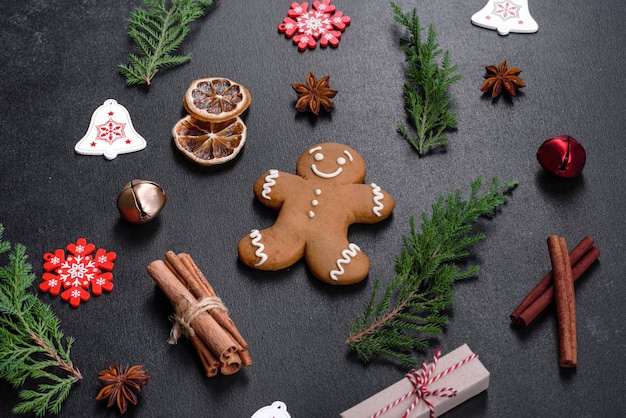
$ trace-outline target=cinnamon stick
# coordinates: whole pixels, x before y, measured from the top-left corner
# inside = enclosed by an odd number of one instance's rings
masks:
[[[229,371],[238,370],[241,366],[241,359],[237,352],[238,348],[234,341],[215,320],[211,315],[201,314],[190,321],[190,326],[193,331],[193,335],[197,335],[200,339],[217,359],[223,364],[227,365]],[[156,260],[149,264],[147,269],[149,274],[162,290],[170,302],[176,309],[177,315],[192,307],[199,302],[181,282],[162,260]]]
[[[199,338],[197,335],[189,336],[188,337],[191,341],[198,355],[207,377],[212,377],[216,376],[220,368],[220,362]],[[165,258],[164,263],[182,284],[185,284],[183,277],[179,274],[171,263]]]
[[[197,281],[193,276],[192,272],[187,269],[180,258],[172,251],[167,251],[165,255],[165,262],[172,271],[181,279],[182,283],[186,285],[190,291],[196,298],[200,298],[205,293],[202,288],[202,284]]]
[[[215,309],[209,312],[223,328],[232,335],[239,346],[239,354],[241,358],[243,366],[247,367],[252,365],[252,359],[249,353],[247,343],[226,311]],[[198,297],[217,297],[216,293],[202,272],[198,267],[192,257],[188,254],[180,254],[179,256],[183,263],[192,274],[193,279],[200,284],[197,288],[199,292],[205,292],[199,294]]]
[[[217,359],[205,345],[196,335],[190,338],[205,371],[206,377],[212,377],[216,376],[219,370],[220,363]]]
[[[518,326],[528,326],[554,299],[554,294],[553,275],[551,270],[542,278],[510,315],[512,322]],[[575,281],[599,258],[600,252],[594,245],[593,237],[585,236],[569,254],[569,257],[572,270],[573,280]]]
[[[216,293],[193,259],[189,254],[183,253],[177,255],[172,252],[167,252],[166,258],[185,281],[192,293],[197,298],[217,297]],[[211,309],[209,313],[233,338],[239,346],[239,352],[243,365],[247,367],[253,363],[248,351],[248,345],[236,326],[225,310],[217,309]]]
[[[556,235],[550,235],[547,240],[552,267],[557,309],[559,342],[559,352],[560,358],[559,363],[561,367],[568,368],[576,367],[577,363],[576,318],[576,312],[573,279],[571,267],[565,239]]]

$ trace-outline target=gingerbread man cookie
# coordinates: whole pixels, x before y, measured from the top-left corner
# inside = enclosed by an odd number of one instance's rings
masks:
[[[353,149],[345,145],[336,143],[321,143],[313,146],[304,151],[298,160],[295,175],[276,170],[270,170],[259,177],[254,184],[254,193],[258,200],[266,206],[280,211],[273,226],[262,230],[253,229],[249,235],[241,239],[238,246],[239,258],[245,264],[255,269],[273,271],[287,268],[303,257],[315,277],[328,284],[352,284],[364,280],[370,269],[370,260],[356,244],[348,241],[348,227],[354,223],[375,223],[384,220],[393,212],[394,199],[374,183],[363,184],[366,173],[366,166],[362,157]]]

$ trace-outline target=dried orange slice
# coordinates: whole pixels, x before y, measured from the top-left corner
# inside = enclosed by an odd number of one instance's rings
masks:
[[[222,122],[233,118],[239,115],[245,111],[251,102],[251,96],[248,90],[242,85],[226,78],[220,77],[213,77],[195,80],[191,83],[186,92],[184,98],[184,105],[187,110],[194,118],[202,121],[215,122]]]
[[[188,115],[180,120],[174,127],[172,132],[176,146],[188,159],[200,165],[209,166],[221,164],[231,160],[238,154],[245,144],[247,129],[241,118],[236,117],[223,122],[215,122],[199,121]]]

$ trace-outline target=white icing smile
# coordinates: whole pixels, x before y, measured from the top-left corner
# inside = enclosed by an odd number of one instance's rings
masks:
[[[319,176],[320,177],[330,179],[328,178],[333,178],[339,175],[342,171],[342,167],[338,167],[334,172],[328,173],[323,172],[318,169],[315,164],[312,164],[311,168],[315,175]]]
[[[346,158],[342,157],[338,157],[336,160],[337,165],[339,166],[334,172],[328,173],[319,170],[315,164],[311,164],[311,168],[314,174],[322,178],[330,179],[335,177],[339,175],[342,171],[342,166],[346,164],[347,162]],[[316,161],[320,161],[324,159],[324,154],[317,152],[313,157]],[[318,146],[313,148],[309,150],[309,154],[313,154],[317,151],[321,151],[322,147]],[[346,149],[342,152],[347,156],[350,161],[353,161],[353,157]]]

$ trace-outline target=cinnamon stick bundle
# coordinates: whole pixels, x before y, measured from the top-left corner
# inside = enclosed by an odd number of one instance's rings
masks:
[[[168,250],[164,260],[156,260],[149,264],[147,269],[149,274],[165,294],[176,311],[175,322],[170,338],[170,343],[175,343],[182,333],[190,339],[199,357],[207,376],[211,377],[220,372],[225,375],[235,374],[243,366],[250,366],[252,362],[248,349],[248,345],[228,315],[226,308],[189,254],[177,254]]]
[[[559,342],[560,366],[566,368],[572,368],[577,366],[576,316],[575,297],[572,271],[565,239],[556,235],[550,235],[547,240],[552,268],[557,310]]]
[[[177,255],[171,251],[166,252],[165,263],[182,278],[183,283],[187,285],[194,296],[199,299],[212,298],[217,298],[217,294],[189,254],[182,253]],[[244,366],[248,366],[253,363],[248,351],[248,345],[229,316],[225,309],[211,309],[208,312],[222,328],[232,336],[238,346],[238,351]]]
[[[510,315],[512,322],[518,326],[528,326],[541,312],[547,308],[554,299],[555,294],[553,280],[553,272],[549,271],[528,294]],[[573,279],[575,281],[582,276],[585,271],[599,258],[600,252],[598,248],[594,246],[594,239],[586,235],[569,254],[569,262],[571,266]]]

